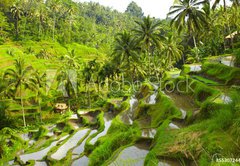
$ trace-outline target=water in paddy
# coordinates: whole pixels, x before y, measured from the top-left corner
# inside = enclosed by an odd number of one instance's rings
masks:
[[[90,133],[79,146],[74,149],[73,148],[72,154],[76,155],[80,155],[84,150],[84,147],[87,139],[93,134],[97,132],[97,130],[92,130]]]
[[[132,146],[128,147],[123,150],[117,155],[115,159],[109,166],[144,166],[144,162],[146,157],[149,152],[150,142],[143,141],[141,142],[136,144]],[[156,164],[159,166],[178,166],[180,165],[177,161],[173,160],[166,160],[160,159],[158,163]],[[84,164],[83,166],[85,166]]]
[[[176,124],[172,123],[171,123],[169,124],[169,128],[174,130],[175,129],[180,129]]]
[[[133,121],[133,116],[134,112],[138,105],[138,101],[135,96],[132,96],[129,102],[130,106],[129,110],[125,112],[121,115],[121,119],[125,124],[129,124],[132,125]]]
[[[156,134],[157,130],[152,128],[148,128],[150,129],[142,129],[142,137],[147,138],[154,138],[154,137]]]
[[[126,148],[120,152],[116,159],[109,165],[111,166],[126,165],[137,166],[143,166],[145,158],[148,153],[149,152],[147,148],[142,146],[135,145]]]
[[[104,118],[104,126],[105,126],[103,131],[93,138],[90,142],[91,144],[95,144],[97,142],[98,138],[99,138],[106,135],[109,128],[111,126],[112,120],[113,116],[112,118],[113,115],[109,113],[105,113]]]
[[[174,92],[170,93],[165,92],[165,94],[173,100],[175,104],[180,110],[182,113],[182,118],[183,120],[186,116],[186,111],[195,111],[197,109],[194,103],[194,101],[191,97],[187,95],[183,95],[175,93]]]
[[[79,121],[78,119],[72,119],[68,120],[68,122],[75,130],[80,128],[81,126],[82,128],[82,125]]]
[[[35,152],[33,153],[20,155],[20,159],[25,163],[30,160],[41,160],[45,157],[52,147],[56,146],[57,144],[58,143],[66,139],[69,135],[67,135],[63,137],[57,141],[52,142],[51,145],[44,149],[37,152]]]
[[[72,164],[72,166],[88,166],[89,160],[87,156],[84,156],[80,158],[81,159],[75,160]]]
[[[232,56],[227,56],[229,57],[225,57],[221,58],[221,61],[220,62],[225,65],[228,66],[234,67],[234,60]]]
[[[224,104],[228,104],[232,102],[232,100],[229,96],[223,95],[221,95],[220,98],[222,100]]]
[[[72,116],[68,119],[78,119],[78,115],[76,114],[75,114],[71,115]]]
[[[30,139],[32,138],[32,135],[29,133],[23,133],[25,134],[21,134],[21,138],[25,141],[28,141],[28,145],[31,146],[36,142],[34,139]]]
[[[158,92],[156,91],[149,97],[149,101],[146,103],[151,104],[156,104],[156,99]]]
[[[54,136],[54,127],[55,129],[56,125],[51,125],[53,126],[48,126],[47,128],[49,131],[47,135],[47,136],[51,137]]]
[[[35,164],[35,166],[47,166],[47,163],[45,162],[36,161]]]
[[[25,134],[21,134],[21,138],[25,141],[29,141],[31,138],[29,135],[29,133],[23,133]]]
[[[149,98],[148,104],[156,104],[156,100],[158,92],[158,86],[154,84],[151,85],[154,87],[154,92]]]
[[[52,158],[56,160],[60,160],[66,156],[68,151],[72,148],[76,146],[79,141],[80,140],[86,135],[89,130],[90,129],[82,129],[84,130],[80,130],[73,135],[68,141],[59,148],[58,149],[55,153],[51,155]]]
[[[190,72],[197,72],[202,70],[202,65],[198,64],[192,64],[194,65],[190,65]]]

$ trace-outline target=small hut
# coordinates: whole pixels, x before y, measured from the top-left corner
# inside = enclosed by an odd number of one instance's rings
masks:
[[[61,113],[61,114],[65,112],[66,111],[68,107],[66,103],[56,103],[55,108],[55,112],[57,113]]]
[[[225,37],[225,45],[227,48],[231,48],[233,43],[237,38],[239,35],[238,31],[236,31],[230,34]]]
[[[233,33],[228,35],[228,36],[225,37],[225,39],[232,39],[236,36],[234,35],[238,35],[238,32],[236,31],[234,32]]]

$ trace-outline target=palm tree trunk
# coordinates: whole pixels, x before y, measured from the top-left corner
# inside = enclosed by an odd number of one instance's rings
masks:
[[[153,61],[156,74],[157,80],[158,82],[159,80],[159,74],[158,76],[159,72],[158,74],[158,68],[156,64],[156,57],[153,56],[154,61],[153,59]]]
[[[22,86],[20,83],[20,97],[21,103],[22,113],[24,125],[25,128],[26,126],[26,124],[25,115],[23,103],[22,94]]]
[[[68,109],[70,113],[71,109],[71,103],[69,97],[68,100],[68,107],[70,109]]]
[[[198,62],[199,60],[198,48],[197,45],[195,35],[193,35],[194,47],[196,50],[196,56]]]
[[[27,18],[25,16],[24,25],[23,37],[25,37],[26,27],[27,22]]]
[[[39,35],[38,33],[40,39],[41,35],[41,16],[39,16],[39,33],[38,31]]]
[[[53,42],[55,39],[55,29],[56,17],[54,13],[54,17],[53,30]]]
[[[185,64],[185,58],[183,53],[182,57],[183,65]]]
[[[40,96],[38,99],[39,108],[40,118],[40,122],[42,122],[42,118],[41,107]]]
[[[98,93],[100,93],[100,81],[98,75],[97,78],[97,83],[98,89]]]
[[[70,26],[70,32],[69,30],[70,41],[71,43],[71,37],[72,39],[71,35],[72,29],[72,22],[71,18],[69,22]]]
[[[151,62],[150,51],[150,45],[148,43],[147,53],[149,61],[148,64],[148,68],[149,72],[148,73],[148,77],[150,77],[150,72],[151,74],[150,70],[151,72],[151,65],[150,67]]]
[[[224,8],[224,13],[226,10],[226,0],[223,0]]]
[[[15,23],[15,27],[16,33],[15,31],[16,35],[17,40],[19,35],[18,24],[18,19],[17,17]]]
[[[89,85],[88,88],[88,101],[89,109],[91,109],[91,105],[90,92]]]
[[[41,99],[39,93],[39,87],[38,90],[38,94],[37,92],[38,102],[39,110],[40,118],[40,122],[42,122],[42,118],[41,105]]]

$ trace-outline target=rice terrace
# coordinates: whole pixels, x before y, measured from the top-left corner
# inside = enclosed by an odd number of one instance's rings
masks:
[[[154,0],[123,0],[119,1],[107,0],[0,0],[0,166],[128,166],[225,166],[240,165],[240,0],[168,0],[164,1]]]

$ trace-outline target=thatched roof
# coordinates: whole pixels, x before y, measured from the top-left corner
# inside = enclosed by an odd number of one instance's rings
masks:
[[[228,36],[225,37],[225,39],[231,39],[235,37],[236,34],[237,36],[238,32],[236,31],[234,32],[233,33],[228,35]]]
[[[56,103],[55,108],[59,110],[66,110],[68,107],[66,103]]]

